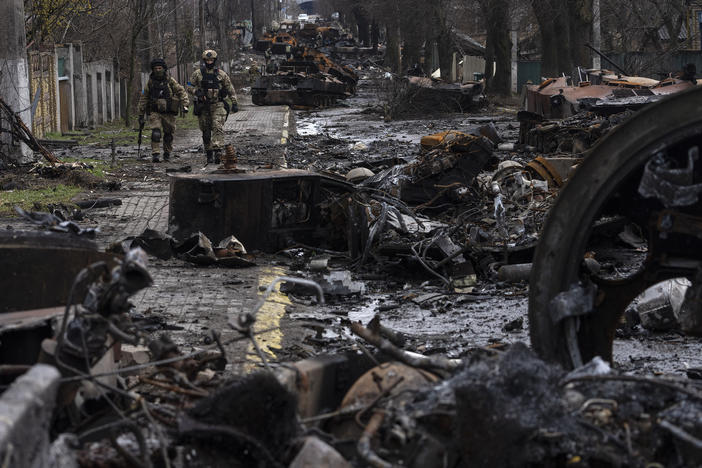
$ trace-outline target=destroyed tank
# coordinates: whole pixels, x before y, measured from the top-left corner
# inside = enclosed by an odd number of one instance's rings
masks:
[[[306,48],[297,48],[293,57],[284,61],[279,65],[277,73],[259,77],[252,87],[252,102],[257,105],[283,105],[313,107],[326,107],[334,104],[337,100],[346,98],[355,93],[358,77],[352,69],[336,64],[323,54],[315,50]]]

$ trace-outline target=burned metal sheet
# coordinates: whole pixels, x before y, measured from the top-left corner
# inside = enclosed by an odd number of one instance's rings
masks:
[[[4,292],[0,305],[0,313],[20,310],[37,309],[65,304],[74,278],[86,265],[99,261],[105,261],[114,266],[116,254],[98,252],[96,243],[89,240],[71,235],[51,232],[0,231],[0,261],[5,272],[0,278],[0,290]]]
[[[368,178],[360,185],[379,188],[409,204],[436,203],[443,197],[459,199],[464,195],[465,189],[492,158],[492,143],[484,137],[453,133],[450,138],[445,138],[443,142],[410,163],[395,166]]]
[[[42,341],[52,336],[54,332],[53,322],[64,314],[65,307],[56,307],[10,312],[0,314],[0,362],[3,366],[10,365],[30,365],[35,364],[39,355]],[[15,375],[6,376],[11,378],[5,380],[5,376],[0,375],[0,383],[8,383]]]
[[[570,83],[566,77],[551,78],[538,85],[530,85],[526,87],[525,110],[549,118],[564,118],[574,115],[583,110],[589,110],[605,115],[622,112],[626,110],[636,110],[647,104],[660,100],[662,96],[680,92],[695,86],[692,82],[673,79],[659,81],[647,78],[610,75],[602,75],[602,84],[592,84],[588,81],[582,82],[578,85]]]
[[[318,245],[340,243],[345,247],[347,230],[331,222],[332,208],[325,206],[325,200],[334,203],[335,196],[352,192],[354,187],[344,181],[319,174],[300,170],[281,170],[267,172],[245,173],[215,173],[204,175],[179,174],[171,176],[169,230],[176,239],[183,240],[194,234],[201,232],[211,239],[223,239],[233,235],[249,250],[260,250],[274,252],[296,243]],[[338,206],[337,213],[346,213],[346,209]]]

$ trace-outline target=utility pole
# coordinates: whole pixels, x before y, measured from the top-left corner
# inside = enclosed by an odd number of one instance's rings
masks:
[[[596,50],[601,50],[601,29],[600,6],[600,0],[593,0],[593,45]],[[595,53],[593,56],[593,69],[601,69],[601,60],[599,54]]]
[[[26,40],[24,6],[23,0],[2,0],[0,4],[0,71],[0,95],[5,102],[22,120],[27,126],[31,127],[30,95],[27,58],[26,51]],[[23,163],[31,160],[33,152],[26,146],[20,143],[14,142],[10,134],[4,131],[0,135],[0,156],[6,156],[9,160]],[[1,130],[7,130],[7,121],[2,117],[0,124]]]

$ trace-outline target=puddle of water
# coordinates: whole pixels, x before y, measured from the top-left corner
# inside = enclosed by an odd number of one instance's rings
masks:
[[[283,332],[280,328],[280,323],[286,312],[286,306],[292,304],[287,296],[280,292],[280,284],[277,284],[273,292],[268,296],[267,300],[259,310],[253,328],[254,332],[275,328],[265,333],[255,335],[259,346],[267,359],[277,359],[276,351],[283,348]],[[258,277],[258,286],[266,288],[276,278],[285,274],[285,270],[280,267],[266,267],[261,270]],[[247,349],[247,358],[250,362],[243,367],[249,372],[259,369],[262,362],[251,342]],[[259,296],[264,293],[260,290]]]
[[[361,321],[362,324],[366,325],[375,316],[379,303],[379,299],[375,298],[368,303],[363,305],[359,308],[355,308],[348,311],[348,319],[353,322]]]
[[[296,122],[296,131],[298,135],[303,136],[316,136],[321,134],[323,129],[321,123],[311,120],[306,119]]]

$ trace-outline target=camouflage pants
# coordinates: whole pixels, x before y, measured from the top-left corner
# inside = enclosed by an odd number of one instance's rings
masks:
[[[198,117],[199,127],[202,133],[205,150],[218,150],[224,147],[224,134],[223,129],[226,118],[226,111],[222,102],[216,104],[205,106],[201,113]]]
[[[173,147],[173,135],[176,129],[176,115],[170,114],[151,112],[149,115],[148,122],[152,132],[151,144],[152,154],[160,154],[160,142],[163,141],[163,148],[164,152],[172,153]]]

